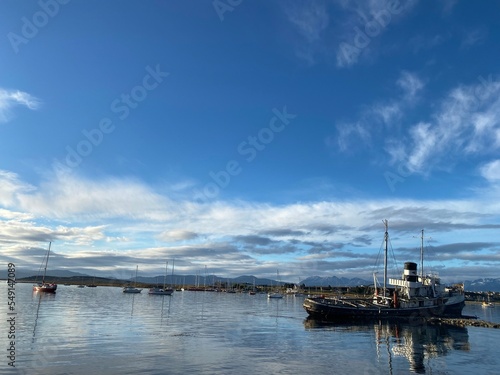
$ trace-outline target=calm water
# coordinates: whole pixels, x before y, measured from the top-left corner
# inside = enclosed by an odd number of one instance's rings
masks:
[[[500,367],[500,330],[470,327],[466,328],[450,328],[393,324],[341,325],[323,325],[306,319],[307,315],[302,307],[303,298],[290,296],[280,300],[268,300],[265,295],[230,294],[207,292],[175,292],[173,296],[148,296],[145,289],[140,295],[123,294],[120,288],[103,287],[79,289],[74,286],[59,285],[57,295],[34,295],[29,284],[16,284],[15,369],[8,366],[8,326],[7,285],[3,280],[0,285],[1,345],[3,354],[0,365],[0,374],[265,374],[404,374],[413,373],[440,374],[497,374]],[[500,323],[500,306],[486,310],[479,305],[467,305],[463,313]]]

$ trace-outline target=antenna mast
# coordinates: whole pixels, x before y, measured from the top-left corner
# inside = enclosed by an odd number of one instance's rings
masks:
[[[423,264],[424,264],[423,256],[424,248],[423,244],[424,238],[424,229],[422,229],[421,232],[421,279],[423,284],[424,272],[424,268]]]
[[[383,297],[386,297],[386,292],[387,272],[387,267],[388,247],[388,222],[387,220],[383,220],[383,221],[385,228],[385,237],[384,235],[385,241],[384,261],[384,272]]]
[[[51,242],[49,242],[49,246],[48,251],[46,256],[46,260],[45,264],[44,271],[42,279],[42,284],[46,283],[45,282],[46,273],[48,262],[49,257],[50,253],[51,246]]]

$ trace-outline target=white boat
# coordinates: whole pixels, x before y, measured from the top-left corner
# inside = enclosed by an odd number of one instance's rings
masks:
[[[280,279],[279,275],[279,271],[277,269],[278,286],[278,290],[277,290],[273,292],[269,292],[267,296],[270,299],[279,299],[283,298],[283,294],[279,292]]]
[[[482,303],[482,307],[485,308],[494,308],[494,304],[491,302],[490,301],[489,294],[488,297],[488,301],[483,301]]]
[[[170,295],[174,292],[173,288],[166,288],[166,282],[168,266],[168,261],[166,261],[166,265],[165,272],[163,288],[156,287],[152,288],[149,289],[148,294],[151,295]],[[173,272],[173,266],[172,268],[172,274]]]
[[[57,288],[57,284],[53,283],[46,283],[45,280],[49,256],[50,254],[51,242],[49,242],[49,247],[47,253],[46,258],[44,258],[45,264],[43,276],[41,282],[33,285],[33,290],[34,292],[47,293],[55,293]]]
[[[135,294],[140,293],[141,293],[141,289],[136,288],[137,280],[138,265],[137,267],[136,265],[136,269],[135,282],[133,287],[131,286],[125,286],[123,289],[123,293]]]
[[[298,284],[295,284],[293,288],[287,288],[285,292],[286,295],[291,295],[296,297],[303,296],[304,296],[304,294],[301,290]],[[300,283],[300,278],[299,281]]]

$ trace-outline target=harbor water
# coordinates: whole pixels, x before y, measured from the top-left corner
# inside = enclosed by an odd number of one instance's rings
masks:
[[[0,341],[3,353],[0,365],[0,374],[307,374],[497,374],[500,367],[500,357],[497,353],[500,342],[500,329],[375,322],[367,324],[328,324],[308,319],[302,306],[303,297],[286,296],[282,299],[268,299],[265,294],[250,295],[209,292],[176,292],[171,296],[149,296],[146,289],[140,294],[124,294],[120,288],[111,287],[81,288],[59,285],[56,295],[33,293],[31,284],[15,284],[15,306],[9,305],[7,282],[0,283],[0,315],[2,319]],[[500,323],[500,307],[484,308],[478,304],[466,304],[464,314]]]

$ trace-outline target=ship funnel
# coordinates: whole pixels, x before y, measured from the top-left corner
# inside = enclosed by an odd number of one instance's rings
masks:
[[[417,264],[413,262],[406,262],[404,265],[404,272],[403,276],[404,280],[412,282],[416,282],[418,281],[417,272]]]

